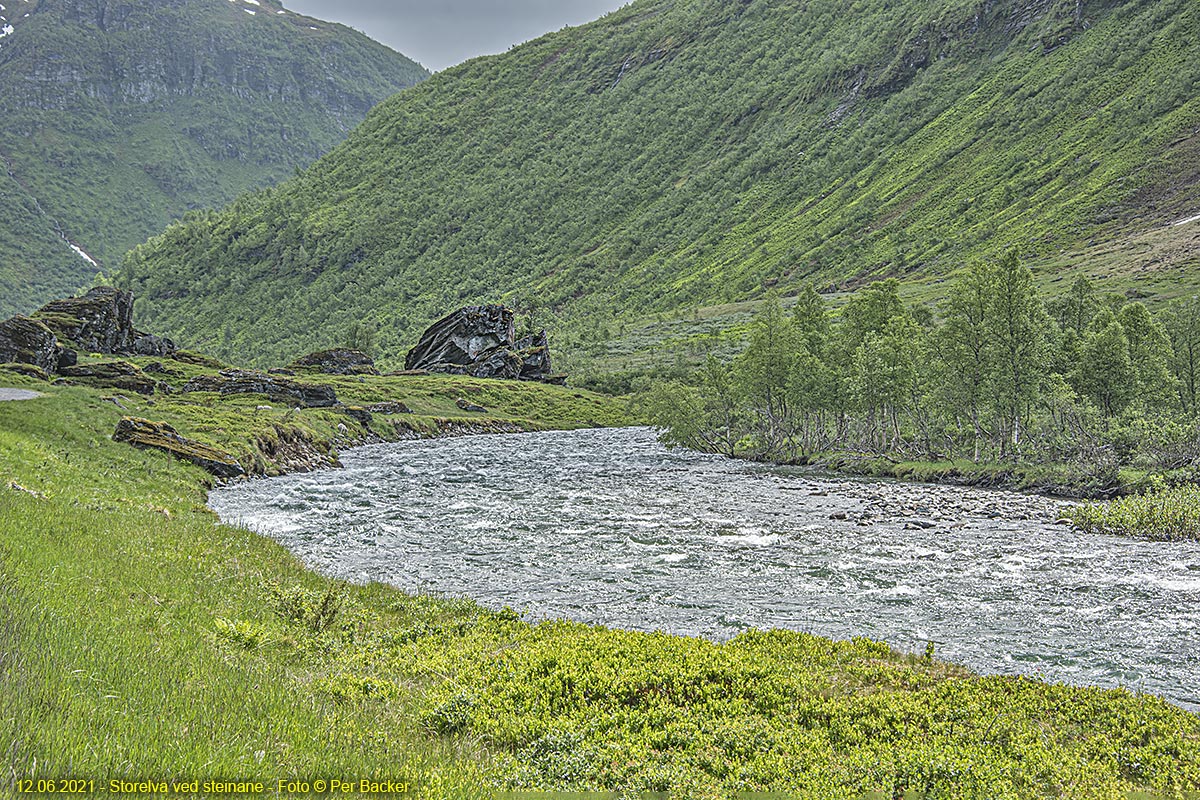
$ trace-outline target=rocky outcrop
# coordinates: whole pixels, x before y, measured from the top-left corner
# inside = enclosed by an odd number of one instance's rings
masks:
[[[325,469],[342,467],[328,442],[315,441],[307,432],[292,426],[274,425],[272,431],[256,437],[255,444],[260,454],[250,471],[256,475],[267,475],[273,472],[284,473],[305,473]]]
[[[340,411],[362,425],[369,430],[373,419],[372,413],[367,409],[360,406],[343,406]]]
[[[15,363],[35,366],[47,374],[55,373],[60,366],[74,363],[76,354],[72,351],[67,350],[60,345],[53,331],[40,321],[22,316],[16,316],[0,323],[0,363]]]
[[[121,389],[146,395],[151,395],[157,390],[167,393],[174,391],[169,385],[151,378],[135,365],[124,361],[110,361],[61,368],[58,374],[73,383],[80,383],[92,386]]]
[[[170,355],[170,358],[178,362],[201,367],[220,370],[227,367],[224,363],[216,359],[206,355],[186,350],[178,350]]]
[[[265,395],[273,402],[301,407],[331,408],[339,403],[335,391],[330,387],[307,384],[259,372],[231,369],[222,371],[217,375],[205,375],[194,378],[182,387],[182,392],[214,392],[222,395],[253,394]]]
[[[462,308],[430,326],[416,347],[409,351],[405,364],[406,370],[420,370],[477,377],[562,383],[566,377],[552,374],[548,343],[545,331],[520,340],[515,339],[514,311],[497,304]]]
[[[357,350],[342,348],[337,348],[313,353],[298,359],[288,366],[289,370],[303,370],[335,375],[379,375],[372,358],[367,354]]]
[[[384,415],[408,414],[413,412],[405,403],[398,401],[385,401],[367,406],[366,410],[372,413]]]
[[[133,417],[124,417],[119,422],[113,435],[113,441],[126,442],[140,449],[157,449],[201,467],[219,478],[228,479],[246,475],[245,471],[232,455],[199,442],[184,438],[170,425]]]
[[[480,405],[471,402],[463,398],[458,398],[456,401],[456,406],[461,410],[476,413],[487,413],[487,409]]]
[[[176,348],[172,340],[135,330],[132,319],[134,297],[131,293],[110,287],[95,287],[81,297],[73,297],[48,303],[33,315],[61,339],[69,340],[87,352],[103,354],[166,356],[175,352]]]
[[[16,363],[5,363],[0,365],[0,371],[32,378],[44,381],[49,381],[50,377],[44,370],[32,364]]]

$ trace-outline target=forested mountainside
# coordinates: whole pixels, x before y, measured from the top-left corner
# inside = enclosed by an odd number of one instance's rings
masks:
[[[119,280],[140,294],[140,312],[153,326],[197,347],[265,364],[326,345],[352,326],[374,328],[384,362],[396,363],[424,325],[451,307],[480,300],[503,300],[554,312],[566,320],[596,320],[755,298],[773,288],[787,296],[806,280],[827,288],[853,287],[881,277],[925,278],[1016,247],[1024,258],[1040,258],[1111,236],[1145,234],[1200,212],[1195,190],[1200,169],[1200,6],[1190,0],[863,0],[640,0],[591,24],[547,35],[502,55],[469,61],[379,105],[343,145],[282,187],[242,197],[223,211],[196,213],[130,254]],[[1196,254],[1186,247],[1154,268],[1176,268]]]
[[[292,13],[274,0],[3,0],[0,13],[0,317],[27,312],[117,268],[124,253],[190,210],[223,205],[242,193],[281,181],[331,149],[381,100],[429,75],[418,64],[353,30]]]

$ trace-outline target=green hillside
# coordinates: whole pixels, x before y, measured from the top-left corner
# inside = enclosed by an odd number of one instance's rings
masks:
[[[1112,240],[1186,230],[1168,224],[1200,213],[1195,191],[1200,170],[1200,7],[1189,0],[890,1],[640,0],[589,25],[554,33],[498,56],[470,61],[380,105],[343,145],[283,187],[241,198],[222,212],[194,214],[131,254],[120,279],[141,295],[141,316],[186,343],[233,357],[273,363],[328,343],[355,322],[376,327],[384,361],[395,364],[423,326],[450,307],[486,298],[537,308],[575,336],[605,337],[608,322],[756,298],[773,287],[786,296],[807,279],[829,289],[851,288],[884,276],[927,281],[1011,246],[1043,266]],[[1196,237],[1152,264],[1174,284],[1194,280]]]
[[[348,28],[293,14],[274,0],[117,0],[101,3],[78,0],[11,0],[0,13],[0,57],[0,317],[27,312],[92,280],[98,271],[115,271],[124,252],[190,210],[226,204],[242,192],[280,182],[334,147],[378,101],[425,78],[428,73],[414,62]]]

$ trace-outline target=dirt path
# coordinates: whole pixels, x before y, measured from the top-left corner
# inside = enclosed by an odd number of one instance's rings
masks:
[[[31,400],[42,396],[39,392],[9,388],[0,388],[0,402],[9,401]]]

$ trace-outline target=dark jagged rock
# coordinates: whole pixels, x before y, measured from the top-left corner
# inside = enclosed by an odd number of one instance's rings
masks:
[[[230,369],[221,371],[218,375],[197,376],[183,386],[182,392],[214,392],[223,395],[248,394],[259,394],[267,396],[273,402],[303,407],[331,407],[339,404],[335,392],[331,387],[306,384],[259,372]]]
[[[161,362],[155,361],[148,364],[142,368],[144,372],[163,376],[178,378],[183,376],[181,372],[169,368]]]
[[[369,429],[373,419],[372,413],[369,410],[359,406],[346,406],[341,409],[345,414]]]
[[[548,337],[544,329],[535,335],[526,337],[519,341],[515,345],[521,364],[519,380],[536,381],[561,384],[565,383],[566,376],[553,374],[549,351]]]
[[[426,330],[417,346],[406,355],[405,370],[424,369],[433,372],[452,372],[463,374],[484,354],[498,347],[512,344],[515,340],[514,316],[512,310],[496,305],[464,307],[434,323]]]
[[[412,411],[405,403],[397,401],[388,401],[374,404],[366,407],[367,411],[377,414],[385,415],[406,414],[412,413]]]
[[[294,361],[287,369],[294,370],[304,370],[336,375],[379,375],[372,358],[367,354],[357,350],[342,348],[336,348],[312,353]]]
[[[548,343],[545,331],[518,341],[515,335],[514,312],[502,306],[486,305],[462,308],[430,326],[416,347],[409,351],[405,364],[406,370],[468,375],[475,377],[535,381],[562,382],[566,378],[552,375]]]
[[[53,331],[40,321],[22,316],[17,316],[0,323],[0,363],[15,363],[32,365],[48,374],[56,371],[66,352],[60,345]]]
[[[95,287],[82,296],[53,301],[43,307],[33,315],[62,339],[69,340],[89,352],[104,354],[166,356],[175,352],[176,348],[171,340],[135,330],[132,320],[133,297],[131,293],[110,287]]]
[[[151,396],[156,390],[168,393],[172,390],[167,384],[155,380],[131,363],[123,361],[113,361],[63,367],[58,374],[72,382],[78,382],[93,386],[115,388]]]
[[[284,368],[272,368],[268,370],[268,375],[289,376],[295,377],[297,373],[293,370]]]
[[[245,475],[245,471],[232,455],[204,444],[184,438],[170,425],[133,417],[124,417],[119,422],[113,435],[113,441],[126,442],[140,449],[158,449],[203,468],[219,478],[229,479]]]
[[[169,339],[150,334],[143,334],[134,339],[132,351],[137,355],[162,357],[169,355],[175,351],[175,344]]]
[[[471,402],[463,398],[459,398],[456,402],[457,407],[464,411],[470,412],[487,413],[487,409],[480,405]]]

